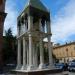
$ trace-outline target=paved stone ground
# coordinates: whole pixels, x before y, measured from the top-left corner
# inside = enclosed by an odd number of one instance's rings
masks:
[[[75,75],[75,73],[71,72],[70,71],[69,75]]]
[[[75,73],[73,72],[66,72],[70,75],[75,75]],[[1,75],[15,75],[13,74],[0,74]],[[58,75],[57,73],[56,75]],[[59,73],[59,75],[60,75],[60,74]]]

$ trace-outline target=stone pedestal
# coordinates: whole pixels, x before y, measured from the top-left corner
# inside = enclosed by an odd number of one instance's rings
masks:
[[[64,74],[62,70],[58,69],[49,70],[45,69],[43,70],[38,70],[26,71],[14,71],[13,73],[16,75],[68,75],[68,73],[66,74]]]

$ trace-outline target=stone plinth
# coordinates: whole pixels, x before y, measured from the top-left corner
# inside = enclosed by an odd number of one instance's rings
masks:
[[[28,72],[23,70],[22,72],[22,70],[18,71],[14,71],[12,72],[16,74],[14,75],[66,75],[64,74],[63,73],[63,71],[59,69],[56,69],[52,70],[37,70],[33,71],[32,69],[32,71],[28,71]],[[67,75],[69,74],[65,74]]]

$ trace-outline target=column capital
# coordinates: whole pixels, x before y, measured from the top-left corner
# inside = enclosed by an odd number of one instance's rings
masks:
[[[19,45],[20,45],[21,41],[21,39],[19,39],[17,40]]]
[[[25,37],[23,37],[24,42],[25,41]]]
[[[31,33],[29,33],[29,37],[32,37]]]

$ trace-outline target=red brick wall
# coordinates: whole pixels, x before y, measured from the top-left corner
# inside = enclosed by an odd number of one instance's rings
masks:
[[[0,12],[4,12],[5,10],[5,1],[7,0],[0,0]]]
[[[3,47],[2,48],[3,42],[3,31],[4,21],[5,17],[1,14],[0,15],[0,67],[3,63],[2,58],[2,49]],[[5,13],[5,0],[0,0],[0,12]]]

